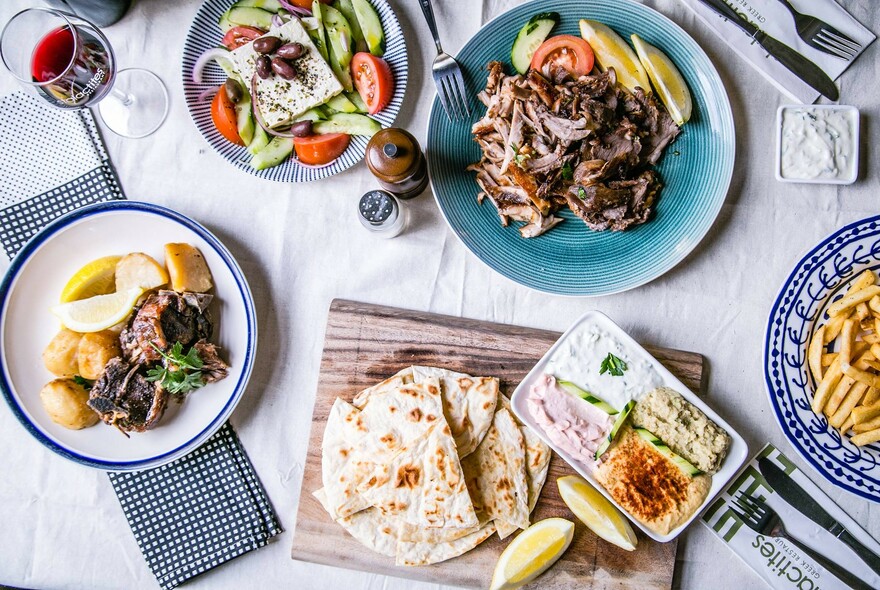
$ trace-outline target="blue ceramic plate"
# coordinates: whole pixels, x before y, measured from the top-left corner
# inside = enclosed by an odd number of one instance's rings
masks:
[[[352,136],[348,149],[330,165],[319,168],[300,166],[295,159],[290,159],[280,165],[260,171],[253,169],[249,164],[251,157],[245,147],[235,145],[223,138],[213,125],[210,113],[210,101],[200,100],[200,95],[208,89],[224,83],[227,77],[221,68],[214,62],[209,63],[204,71],[204,84],[196,84],[192,77],[193,68],[198,58],[207,50],[221,46],[222,33],[217,23],[221,16],[236,0],[206,0],[197,13],[185,40],[183,51],[182,72],[183,88],[188,109],[198,129],[211,146],[224,158],[239,168],[261,178],[284,182],[308,182],[332,176],[349,168],[362,160],[368,140],[365,136]],[[387,107],[373,117],[385,127],[391,126],[396,118],[404,99],[408,75],[408,58],[405,40],[396,16],[386,0],[370,0],[380,17],[386,39],[386,51],[383,57],[390,65],[395,81],[395,90],[391,101]]]
[[[817,385],[807,368],[807,347],[813,329],[827,321],[825,310],[834,301],[842,297],[852,279],[867,268],[880,272],[880,216],[875,216],[849,225],[832,234],[801,258],[783,285],[772,308],[767,328],[764,355],[764,371],[770,402],[782,430],[798,453],[820,473],[837,486],[876,502],[880,502],[880,443],[857,447],[827,423],[827,419],[812,412],[810,403]]]
[[[527,287],[554,294],[577,296],[599,296],[627,290],[651,281],[672,268],[696,246],[712,225],[726,196],[734,162],[734,130],[732,114],[725,89],[709,58],[687,33],[658,12],[630,0],[542,0],[518,6],[488,23],[463,48],[457,57],[471,91],[471,106],[474,112],[469,122],[451,122],[435,98],[429,122],[427,148],[433,190],[441,211],[454,232],[474,254],[495,271]],[[584,18],[600,21],[612,27],[626,39],[634,32],[672,58],[687,82],[694,99],[694,113],[675,142],[668,147],[657,169],[664,184],[653,217],[646,223],[623,232],[593,232],[569,211],[562,212],[565,221],[538,238],[522,239],[514,222],[503,228],[494,207],[488,200],[481,206],[476,201],[478,186],[466,166],[480,159],[480,151],[470,134],[471,125],[486,112],[475,96],[485,86],[487,62],[501,60],[509,73],[514,71],[509,60],[511,46],[522,25],[536,12],[559,11],[562,20],[552,33],[579,35],[578,20]]]
[[[198,447],[226,421],[244,393],[254,362],[257,339],[257,328],[252,297],[245,277],[229,251],[207,229],[187,217],[163,207],[131,201],[113,201],[80,209],[54,221],[29,241],[13,261],[0,286],[0,391],[17,419],[43,445],[67,459],[102,470],[125,471],[152,468],[175,459]],[[59,322],[48,310],[55,304],[67,280],[86,263],[100,257],[143,251],[160,261],[164,259],[163,245],[169,242],[185,242],[200,248],[215,281],[211,309],[215,322],[213,340],[230,366],[228,377],[190,394],[183,404],[170,403],[155,429],[125,437],[121,432],[103,423],[81,430],[69,430],[54,423],[43,408],[38,394],[44,384],[55,378],[43,366],[40,354],[59,329]]]

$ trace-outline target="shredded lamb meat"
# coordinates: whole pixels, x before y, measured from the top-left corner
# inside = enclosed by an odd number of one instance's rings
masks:
[[[563,221],[556,213],[566,207],[583,220],[590,229],[620,231],[648,220],[662,184],[653,168],[680,130],[654,95],[637,88],[631,92],[618,83],[614,70],[573,78],[565,72],[540,72],[532,69],[525,75],[506,75],[500,62],[489,62],[486,88],[477,96],[486,107],[486,115],[472,126],[472,133],[482,152],[482,159],[467,168],[475,173],[480,190],[478,202],[488,198],[497,210],[503,226],[513,220],[525,223],[518,229],[524,237],[536,237]]]

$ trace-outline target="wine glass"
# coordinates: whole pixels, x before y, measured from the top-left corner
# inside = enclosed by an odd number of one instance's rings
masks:
[[[168,93],[162,81],[152,72],[136,68],[117,70],[115,55],[106,37],[95,25],[73,14],[49,8],[28,8],[13,16],[0,34],[0,58],[13,76],[55,107],[65,109],[81,109],[97,104],[103,121],[110,130],[124,137],[138,138],[150,135],[163,123],[168,111]]]

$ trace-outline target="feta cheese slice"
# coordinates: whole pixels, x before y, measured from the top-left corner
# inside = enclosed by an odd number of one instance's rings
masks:
[[[270,34],[281,39],[283,44],[297,42],[305,47],[305,55],[292,62],[298,73],[297,79],[285,80],[276,74],[265,80],[257,77],[256,88],[256,104],[267,126],[274,128],[289,123],[300,114],[325,102],[342,91],[343,87],[335,76],[330,66],[320,55],[300,21],[294,18],[282,26],[272,30]],[[259,55],[253,48],[253,41],[232,51],[230,56],[236,70],[248,85],[256,73],[255,61]]]

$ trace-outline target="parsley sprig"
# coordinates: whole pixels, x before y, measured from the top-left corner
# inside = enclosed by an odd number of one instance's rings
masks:
[[[606,372],[613,376],[621,377],[628,368],[626,362],[609,352],[608,354],[602,362],[600,366],[600,375],[606,373]]]
[[[561,175],[564,180],[573,180],[573,170],[570,162],[566,161],[563,166],[561,170]]]
[[[186,394],[205,385],[201,371],[203,363],[195,347],[191,347],[184,355],[183,346],[180,342],[176,342],[168,353],[163,352],[153,342],[149,343],[166,362],[164,366],[157,366],[147,371],[147,380],[153,382],[159,382],[162,387],[173,394]]]
[[[78,374],[73,376],[74,382],[81,386],[88,391],[92,389],[93,385],[93,381],[88,380]]]

